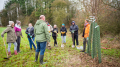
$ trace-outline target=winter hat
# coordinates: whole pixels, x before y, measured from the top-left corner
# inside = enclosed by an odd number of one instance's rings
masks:
[[[16,20],[16,22],[17,24],[22,23],[20,21]]]
[[[64,26],[65,26],[65,24],[61,24]]]
[[[9,26],[11,26],[14,22],[13,21],[9,21]]]
[[[74,21],[73,20],[71,24],[76,22]]]

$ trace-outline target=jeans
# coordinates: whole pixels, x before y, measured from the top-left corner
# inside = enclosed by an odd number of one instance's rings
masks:
[[[32,38],[33,40],[32,42],[31,38],[28,38],[30,46],[31,50],[32,48],[32,44],[35,50],[36,48],[36,47],[34,43],[33,42],[35,38],[36,37]]]
[[[17,43],[15,42],[13,43],[14,45],[14,51],[17,50]],[[10,52],[11,44],[11,43],[8,43],[8,52]]]
[[[54,47],[56,43],[57,45],[57,41],[56,38],[57,40],[56,36],[53,36],[54,42]]]
[[[86,47],[86,43],[88,43],[88,42],[87,38],[84,38],[83,43],[83,51],[85,51]]]
[[[44,54],[46,47],[46,43],[48,42],[37,42],[37,47],[36,52],[40,52],[40,55],[44,55]]]
[[[61,36],[62,42],[62,43],[66,43],[66,36]]]
[[[21,51],[20,50],[20,45],[21,37],[19,36],[17,36],[17,41],[16,39],[17,45],[17,52]]]

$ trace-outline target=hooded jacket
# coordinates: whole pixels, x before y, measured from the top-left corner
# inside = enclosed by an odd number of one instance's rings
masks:
[[[65,34],[61,34],[61,36],[66,36],[67,30],[65,27],[61,27],[60,32],[65,32]]]
[[[14,28],[8,25],[7,27],[8,28],[4,30],[1,34],[1,36],[4,36],[5,33],[7,33],[7,43],[12,43],[16,42],[17,38],[17,36],[16,36]]]
[[[46,25],[45,21],[41,20],[37,20],[37,21],[34,27],[34,32],[36,39],[37,42],[43,42],[47,41],[50,42],[50,36],[48,30],[47,23]]]
[[[25,33],[26,33],[28,38],[30,38],[30,37],[31,35],[33,39],[35,37],[34,34],[34,27],[29,27],[27,28]],[[30,35],[30,36],[28,35],[29,33]]]
[[[78,31],[79,29],[77,25],[76,26],[75,22],[70,23],[72,24],[73,23],[75,24],[70,26],[70,30],[71,34],[73,29],[74,31],[74,35],[78,35]]]

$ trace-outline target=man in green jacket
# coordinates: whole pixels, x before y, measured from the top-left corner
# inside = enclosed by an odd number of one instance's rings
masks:
[[[34,27],[34,33],[36,38],[37,46],[36,52],[35,55],[35,63],[37,61],[39,52],[40,52],[40,64],[44,64],[43,60],[44,56],[44,54],[46,47],[46,43],[48,42],[49,44],[50,40],[50,36],[48,30],[47,24],[45,22],[45,16],[43,15],[41,15],[39,21],[38,19]]]

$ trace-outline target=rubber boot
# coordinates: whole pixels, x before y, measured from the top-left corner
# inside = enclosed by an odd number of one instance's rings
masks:
[[[45,64],[47,62],[43,62],[44,55],[40,55],[40,64]]]
[[[8,52],[8,55],[11,55],[11,52]]]
[[[35,55],[35,63],[38,59],[39,52],[36,52]]]
[[[15,56],[16,55],[18,54],[16,49],[14,52]]]

